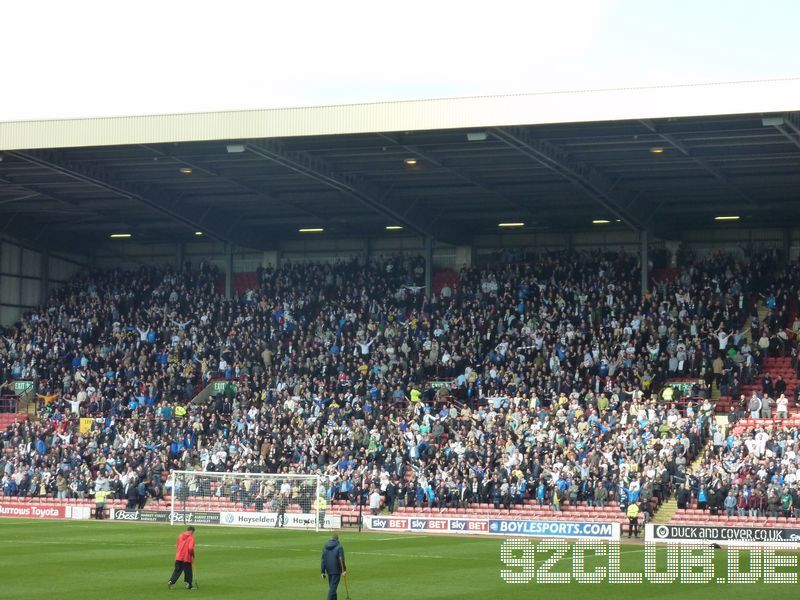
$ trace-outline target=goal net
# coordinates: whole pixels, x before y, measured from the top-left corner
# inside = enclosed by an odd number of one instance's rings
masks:
[[[232,526],[319,529],[340,527],[340,521],[335,515],[326,515],[328,503],[318,475],[174,471],[166,486],[171,496],[172,523],[186,522],[209,523]]]

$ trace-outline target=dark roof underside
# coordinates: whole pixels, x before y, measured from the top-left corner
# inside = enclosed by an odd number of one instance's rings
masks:
[[[88,247],[122,231],[141,241],[195,240],[194,231],[249,247],[268,249],[279,241],[298,237],[300,227],[323,227],[327,236],[365,237],[384,233],[389,224],[452,243],[468,243],[473,236],[497,231],[498,222],[523,221],[529,231],[569,231],[589,228],[593,219],[608,219],[613,227],[647,228],[657,235],[672,237],[686,229],[711,226],[716,215],[741,215],[740,225],[783,227],[800,223],[800,113],[789,113],[531,126],[477,130],[450,130],[294,138],[3,152],[0,164],[0,229],[71,248]]]

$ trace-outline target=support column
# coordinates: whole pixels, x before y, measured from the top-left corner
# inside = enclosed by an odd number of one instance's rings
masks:
[[[641,298],[643,299],[648,289],[649,275],[648,237],[648,234],[646,230],[641,230],[640,235],[641,249],[640,253],[641,271],[641,286],[640,290]]]
[[[185,245],[180,242],[176,244],[176,270],[183,273],[185,261]]]
[[[49,262],[50,255],[49,254],[49,249],[46,244],[41,251],[40,278],[40,297],[39,302],[40,306],[46,306],[48,301],[50,285]]]
[[[273,250],[275,251],[264,251],[262,261],[262,266],[266,269],[277,269],[279,264],[279,251]]]
[[[230,300],[233,296],[233,245],[229,242],[225,242],[225,258],[224,262],[225,280],[225,290],[226,298]]]
[[[266,269],[277,269],[279,264],[279,251],[264,251],[262,259],[262,266]]]
[[[22,246],[17,246],[18,250],[18,264],[16,272],[17,277],[18,281],[18,301],[17,303],[21,314],[22,307],[24,303],[23,292],[24,292],[23,279],[22,277],[23,273],[23,256],[24,252]]]
[[[791,249],[792,233],[792,229],[787,227],[783,231],[783,248],[782,246],[783,255],[782,259],[784,264],[788,264],[791,259]]]
[[[424,249],[425,271],[425,295],[431,298],[433,293],[432,284],[432,262],[433,242],[433,238],[427,235],[424,239]]]
[[[669,263],[669,267],[675,268],[679,265],[677,261],[681,246],[682,242],[679,240],[666,240],[665,245],[670,257]]]
[[[455,250],[455,269],[458,273],[463,267],[469,268],[472,266],[473,260],[473,254],[474,250],[472,246],[457,246]]]

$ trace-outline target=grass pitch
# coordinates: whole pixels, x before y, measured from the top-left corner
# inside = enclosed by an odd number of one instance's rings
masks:
[[[278,598],[288,600],[325,599],[328,584],[319,577],[321,547],[330,534],[298,531],[197,526],[197,577],[201,588],[189,593],[179,585],[170,591],[165,584],[173,567],[175,539],[183,527],[157,524],[78,521],[68,522],[1,519],[0,530],[0,599],[93,599],[174,598],[190,594],[201,598],[226,600]],[[515,599],[543,597],[549,600],[670,598],[678,595],[683,600],[729,600],[734,593],[737,600],[797,598],[798,585],[675,584],[671,585],[553,584],[507,584],[499,574],[506,567],[500,560],[501,538],[422,536],[344,531],[339,534],[347,555],[351,600]],[[643,546],[623,545],[620,551],[623,571],[642,572]],[[726,552],[718,549],[714,562],[724,574]],[[552,570],[569,572],[572,562],[565,558]],[[339,588],[339,599],[345,599],[344,583]],[[536,554],[537,566],[546,557]],[[587,570],[593,568],[593,560],[587,560]]]

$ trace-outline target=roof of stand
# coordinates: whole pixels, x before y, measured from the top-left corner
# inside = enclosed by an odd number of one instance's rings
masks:
[[[190,120],[198,115],[136,118],[141,126],[149,119],[162,119],[162,125],[136,143],[73,144],[44,150],[18,143],[21,123],[0,123],[0,230],[47,239],[55,246],[93,244],[115,233],[130,233],[140,241],[192,240],[196,232],[246,247],[269,249],[279,240],[298,237],[300,228],[323,228],[326,236],[366,236],[384,234],[387,225],[452,243],[467,243],[474,235],[497,231],[498,222],[526,223],[523,229],[565,231],[589,228],[594,220],[609,221],[608,227],[645,228],[667,237],[689,227],[711,226],[717,216],[739,216],[739,223],[754,226],[800,225],[800,112],[785,109],[785,102],[762,96],[759,105],[770,110],[739,113],[718,94],[715,113],[704,114],[713,107],[697,105],[696,114],[679,104],[670,117],[666,107],[592,106],[585,96],[621,91],[600,91],[562,95],[562,104],[569,105],[582,93],[584,101],[571,107],[572,120],[546,96],[550,111],[533,120],[531,112],[543,98],[502,97],[422,102],[420,111],[404,113],[411,103],[306,109],[309,121],[282,136],[185,139],[181,127],[163,127],[163,119]],[[70,122],[72,141],[106,142],[142,134],[134,126],[121,133],[109,124],[113,118],[94,121]],[[486,112],[441,114],[446,105],[474,108],[484,102]],[[383,116],[372,119],[372,130],[332,134],[325,130],[362,130],[379,107]],[[63,134],[52,133],[49,139],[66,141],[66,123],[51,124]],[[46,122],[30,123],[29,141],[41,143],[35,134]],[[347,121],[348,111],[357,111],[358,119]],[[215,135],[237,127],[220,126]],[[391,123],[405,127],[374,129]],[[584,118],[606,115],[601,121]],[[332,121],[319,120],[325,112]],[[415,123],[426,127],[404,128]]]

